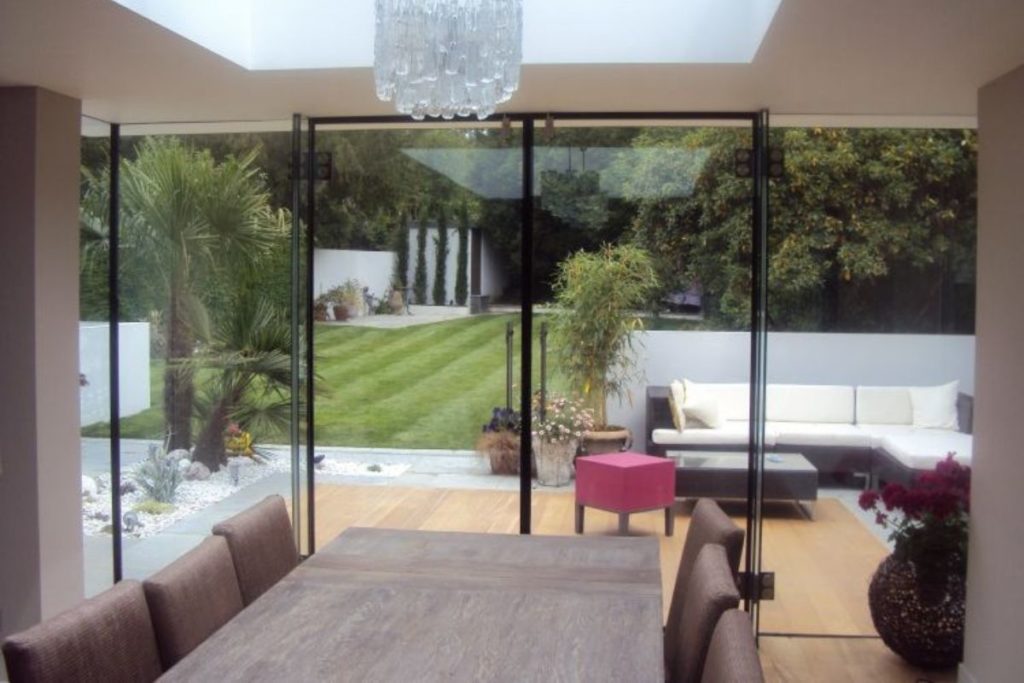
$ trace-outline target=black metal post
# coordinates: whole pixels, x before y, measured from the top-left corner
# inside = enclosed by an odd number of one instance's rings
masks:
[[[527,119],[522,122],[521,253],[522,272],[521,303],[522,346],[521,382],[520,497],[520,533],[529,534],[531,530],[531,473],[532,430],[531,409],[532,338],[533,220],[533,162],[534,124],[533,119]]]
[[[314,339],[315,333],[313,309],[314,274],[313,270],[315,229],[315,123],[310,121],[308,127],[306,182],[307,220],[306,251],[306,415],[306,429],[307,519],[307,551],[311,556],[315,551],[315,482],[314,457],[315,453],[314,390]]]
[[[506,325],[506,332],[505,336],[506,346],[506,402],[505,404],[506,410],[511,410],[513,403],[513,352],[514,330],[513,321],[508,321]]]
[[[541,420],[544,420],[546,413],[546,386],[547,364],[547,349],[548,323],[545,321],[540,324],[540,402],[539,415]]]
[[[120,124],[110,124],[109,151],[110,161],[109,175],[108,260],[109,376],[110,386],[110,448],[113,581],[117,583],[123,579],[121,484],[120,428],[119,345],[119,325],[120,311],[119,288],[119,253],[120,199],[119,195],[120,147]]]
[[[290,365],[291,377],[290,435],[292,513],[293,533],[297,548],[301,551],[301,533],[302,512],[300,503],[302,494],[300,441],[302,436],[300,402],[302,398],[301,359],[303,348],[301,336],[302,322],[305,316],[301,291],[303,284],[301,268],[302,258],[301,246],[302,218],[302,207],[301,180],[303,175],[301,149],[302,143],[301,115],[293,114],[291,170],[292,181],[291,196],[292,223],[290,265],[291,277],[291,292],[290,331],[292,340]]]

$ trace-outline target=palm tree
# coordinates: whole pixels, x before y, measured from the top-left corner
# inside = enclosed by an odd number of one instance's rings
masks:
[[[266,298],[250,292],[242,294],[221,321],[204,354],[195,358],[190,364],[196,370],[201,370],[209,377],[195,403],[197,416],[204,422],[197,440],[193,458],[215,472],[226,460],[224,436],[230,422],[239,422],[250,432],[285,429],[290,417],[291,351],[291,337],[287,313],[270,303]]]
[[[123,260],[132,259],[149,274],[145,285],[166,301],[166,357],[164,395],[165,420],[169,449],[190,448],[192,440],[191,421],[195,396],[193,367],[189,362],[199,342],[209,336],[209,322],[202,288],[217,283],[217,275],[240,261],[251,261],[268,252],[281,230],[282,216],[271,211],[265,179],[254,163],[258,149],[240,158],[230,157],[218,164],[208,151],[193,149],[174,137],[144,139],[135,160],[124,162],[121,181]]]

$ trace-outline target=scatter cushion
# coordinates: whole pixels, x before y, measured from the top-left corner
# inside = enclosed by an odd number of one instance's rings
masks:
[[[683,407],[685,403],[685,390],[683,384],[677,380],[670,383],[669,403],[672,419],[676,430],[681,431],[685,428],[686,422],[686,416]]]
[[[858,424],[882,425],[886,424],[897,425],[911,425],[913,421],[913,411],[909,388],[905,386],[856,386],[856,420]]]
[[[705,386],[684,379],[685,399],[683,409],[686,419],[691,419],[708,428],[720,428],[723,424],[723,419],[719,411],[719,403],[713,393],[705,390]]]
[[[921,428],[940,429],[957,431],[959,429],[956,405],[959,385],[959,381],[954,381],[947,384],[933,387],[910,387],[909,390],[913,413],[913,426]]]

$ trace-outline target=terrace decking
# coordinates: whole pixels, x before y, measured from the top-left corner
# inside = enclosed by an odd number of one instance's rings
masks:
[[[763,636],[759,643],[768,681],[830,680],[835,681],[913,681],[925,674],[903,663],[878,640],[867,608],[867,586],[874,569],[888,551],[837,499],[823,498],[817,503],[815,521],[807,520],[793,504],[772,506],[764,522],[764,569],[776,572],[776,600],[761,604],[761,633],[798,634],[802,637]],[[502,533],[518,533],[518,494],[506,491],[438,489],[323,484],[316,487],[316,537],[322,545],[350,526]],[[633,514],[630,531],[657,537],[660,543],[663,595],[670,595],[689,519],[689,505],[682,505],[674,537],[666,538],[663,533],[664,518],[660,512]],[[534,491],[532,514],[535,534],[573,535],[574,518],[573,493]],[[587,535],[617,534],[617,515],[594,510],[588,514]],[[926,674],[931,681],[955,681],[955,672]],[[667,613],[668,599],[663,600],[663,608]]]

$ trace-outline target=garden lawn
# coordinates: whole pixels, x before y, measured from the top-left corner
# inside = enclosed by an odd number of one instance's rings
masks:
[[[382,329],[342,325],[317,325],[315,333],[315,371],[319,377],[314,416],[317,445],[394,448],[472,449],[483,424],[488,420],[493,407],[505,404],[505,331],[507,322],[515,321],[514,383],[518,388],[520,375],[519,345],[521,338],[517,315],[482,315],[438,323],[394,329]],[[162,425],[162,363],[154,363],[152,373],[153,408],[120,422],[123,438],[161,438]],[[254,434],[257,443],[287,443],[287,434]],[[83,436],[107,436],[110,426],[100,423],[83,429]],[[539,343],[534,339],[534,389],[539,388]],[[549,357],[549,368],[554,367],[554,359]]]

